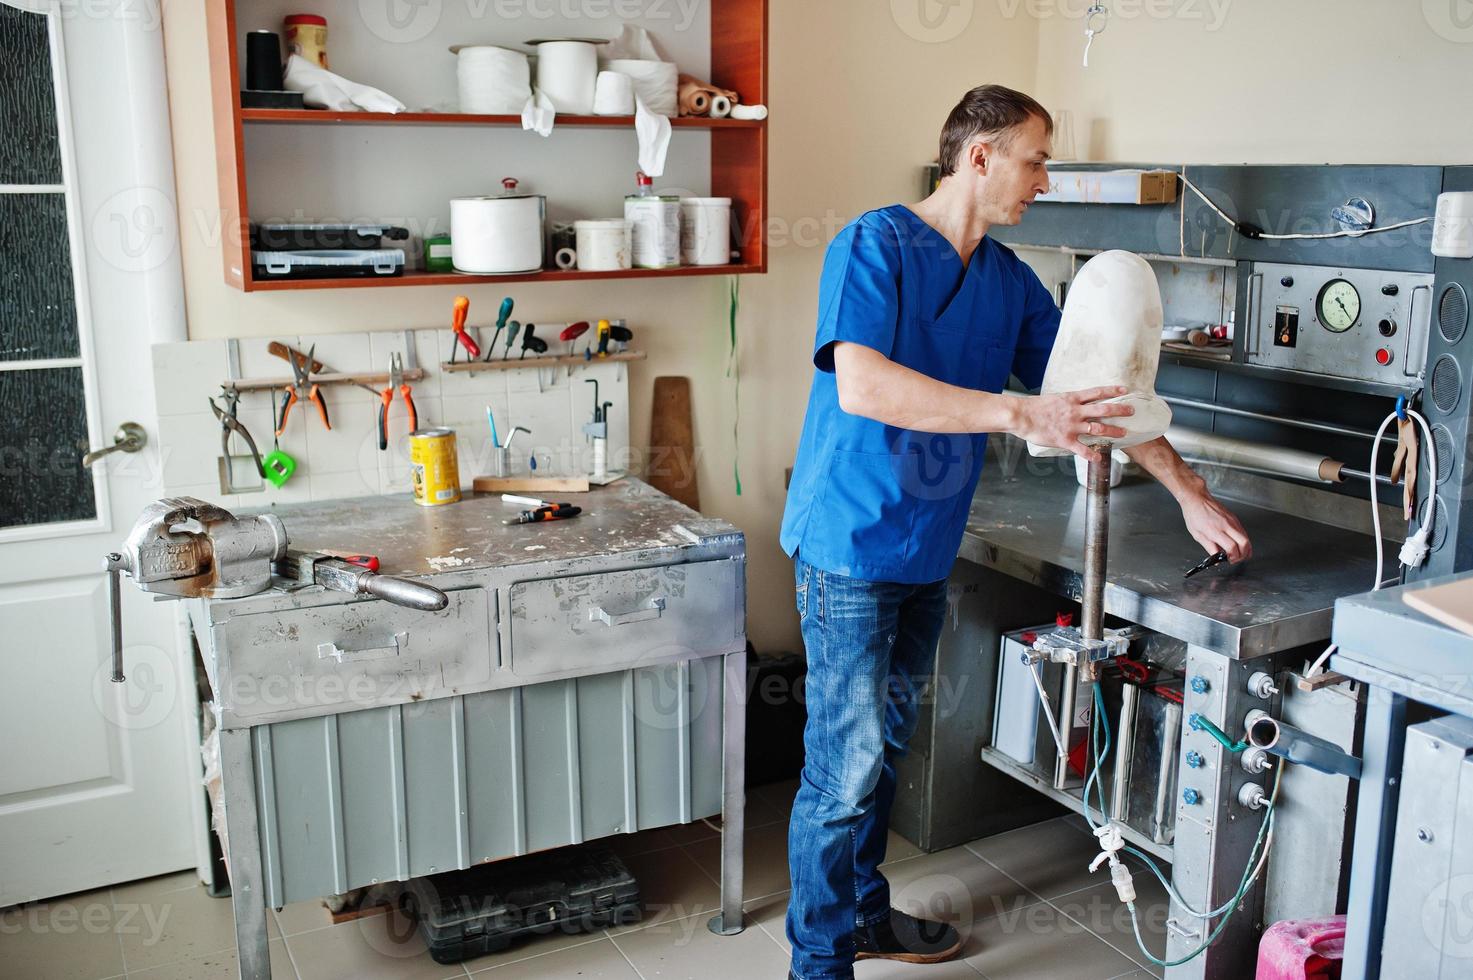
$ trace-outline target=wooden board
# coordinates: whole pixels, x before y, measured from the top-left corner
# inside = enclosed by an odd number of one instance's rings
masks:
[[[689,378],[682,377],[658,377],[654,380],[649,447],[649,461],[645,478],[651,485],[694,510],[700,510],[698,482],[696,472]]]
[[[589,491],[590,485],[587,477],[506,477],[476,476],[473,481],[473,491],[480,493],[520,493],[527,492],[546,493],[555,492],[564,493]]]
[[[1403,592],[1403,600],[1406,604],[1438,621],[1463,633],[1473,636],[1473,579],[1463,579],[1427,589]]]

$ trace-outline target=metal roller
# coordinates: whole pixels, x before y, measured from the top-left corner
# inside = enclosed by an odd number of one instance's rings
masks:
[[[1166,433],[1167,441],[1184,457],[1228,468],[1247,469],[1288,477],[1324,483],[1338,483],[1344,480],[1344,464],[1323,454],[1281,447],[1204,432],[1173,425]]]

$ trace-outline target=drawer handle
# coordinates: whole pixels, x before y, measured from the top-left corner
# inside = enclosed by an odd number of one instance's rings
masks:
[[[325,642],[318,645],[318,659],[333,659],[339,663],[365,661],[387,658],[399,655],[407,648],[408,632],[404,631],[393,634],[393,646],[367,648],[352,650],[341,648],[334,642]]]
[[[590,622],[599,621],[611,627],[652,620],[660,618],[665,608],[666,599],[660,595],[651,599],[645,607],[622,614],[611,614],[601,607],[595,607],[589,610],[589,618]]]

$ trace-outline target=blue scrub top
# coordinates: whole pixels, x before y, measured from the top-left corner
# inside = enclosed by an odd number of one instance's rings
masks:
[[[822,569],[862,580],[920,584],[947,578],[956,557],[984,457],[986,434],[943,434],[897,428],[844,412],[839,406],[832,351],[835,342],[861,343],[908,367],[948,384],[996,393],[1003,389],[1011,372],[1030,390],[1040,385],[1061,315],[1036,274],[1006,247],[985,236],[965,268],[953,245],[906,207],[896,205],[864,214],[840,232],[828,249],[821,278],[812,388],[790,485],[780,538],[784,551]]]

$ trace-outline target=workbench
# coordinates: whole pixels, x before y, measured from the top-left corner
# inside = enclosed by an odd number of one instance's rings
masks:
[[[1473,701],[1468,682],[1473,666],[1473,638],[1406,606],[1403,595],[1470,577],[1465,573],[1343,598],[1336,605],[1333,638],[1339,649],[1329,660],[1329,669],[1366,685],[1367,705],[1350,887],[1344,969],[1345,980],[1375,980],[1378,976],[1431,978],[1469,975],[1473,916],[1467,897],[1473,878],[1473,859],[1467,848],[1473,841],[1473,762]]]
[[[274,507],[296,548],[376,553],[382,574],[412,578],[442,589],[451,601],[443,612],[423,612],[310,586],[289,592],[285,582],[250,598],[185,602],[214,700],[209,705],[219,732],[226,843],[242,978],[269,978],[266,908],[614,835],[722,814],[721,909],[710,928],[728,934],[741,929],[745,671],[745,555],[743,534],[728,523],[703,517],[638,480],[627,479],[577,498],[585,513],[573,520],[504,526],[521,508],[489,495],[431,509],[403,495]]]
[[[993,438],[951,580],[952,617],[936,655],[937,707],[923,715],[912,758],[902,763],[898,829],[931,850],[1039,818],[1037,797],[1018,794],[1021,784],[1078,813],[1083,809],[1078,789],[1061,789],[991,747],[1000,640],[1004,632],[1046,623],[1083,594],[1085,496],[1070,458],[1033,459],[1013,439]],[[1371,537],[1292,515],[1287,508],[1227,500],[1250,534],[1255,556],[1242,566],[1222,566],[1185,581],[1184,572],[1204,556],[1185,529],[1179,506],[1164,487],[1146,476],[1127,477],[1112,493],[1104,608],[1118,625],[1138,625],[1185,646],[1184,720],[1197,712],[1231,733],[1241,733],[1246,712],[1260,707],[1350,746],[1358,705],[1342,692],[1285,693],[1265,702],[1249,693],[1247,680],[1255,671],[1278,672],[1320,652],[1329,636],[1336,597],[1365,589],[1375,576]],[[1196,908],[1215,908],[1233,895],[1261,820],[1236,802],[1242,784],[1267,778],[1251,776],[1207,732],[1182,725],[1180,759],[1201,759],[1200,766],[1178,766],[1174,841],[1165,843],[1128,831],[1128,842],[1172,864],[1175,888]],[[1316,800],[1315,806],[1281,807],[1275,830],[1275,852],[1299,854],[1296,874],[1269,875],[1267,909],[1333,906],[1342,868],[1340,849],[1322,846],[1342,834],[1350,790],[1346,778],[1298,770],[1285,775],[1285,799]],[[1220,943],[1167,977],[1238,978],[1252,974],[1256,926],[1265,910],[1265,887],[1260,883],[1228,926]],[[1205,938],[1201,922],[1174,910],[1167,923],[1169,960],[1191,951]],[[969,693],[949,705],[942,700],[948,691]]]

